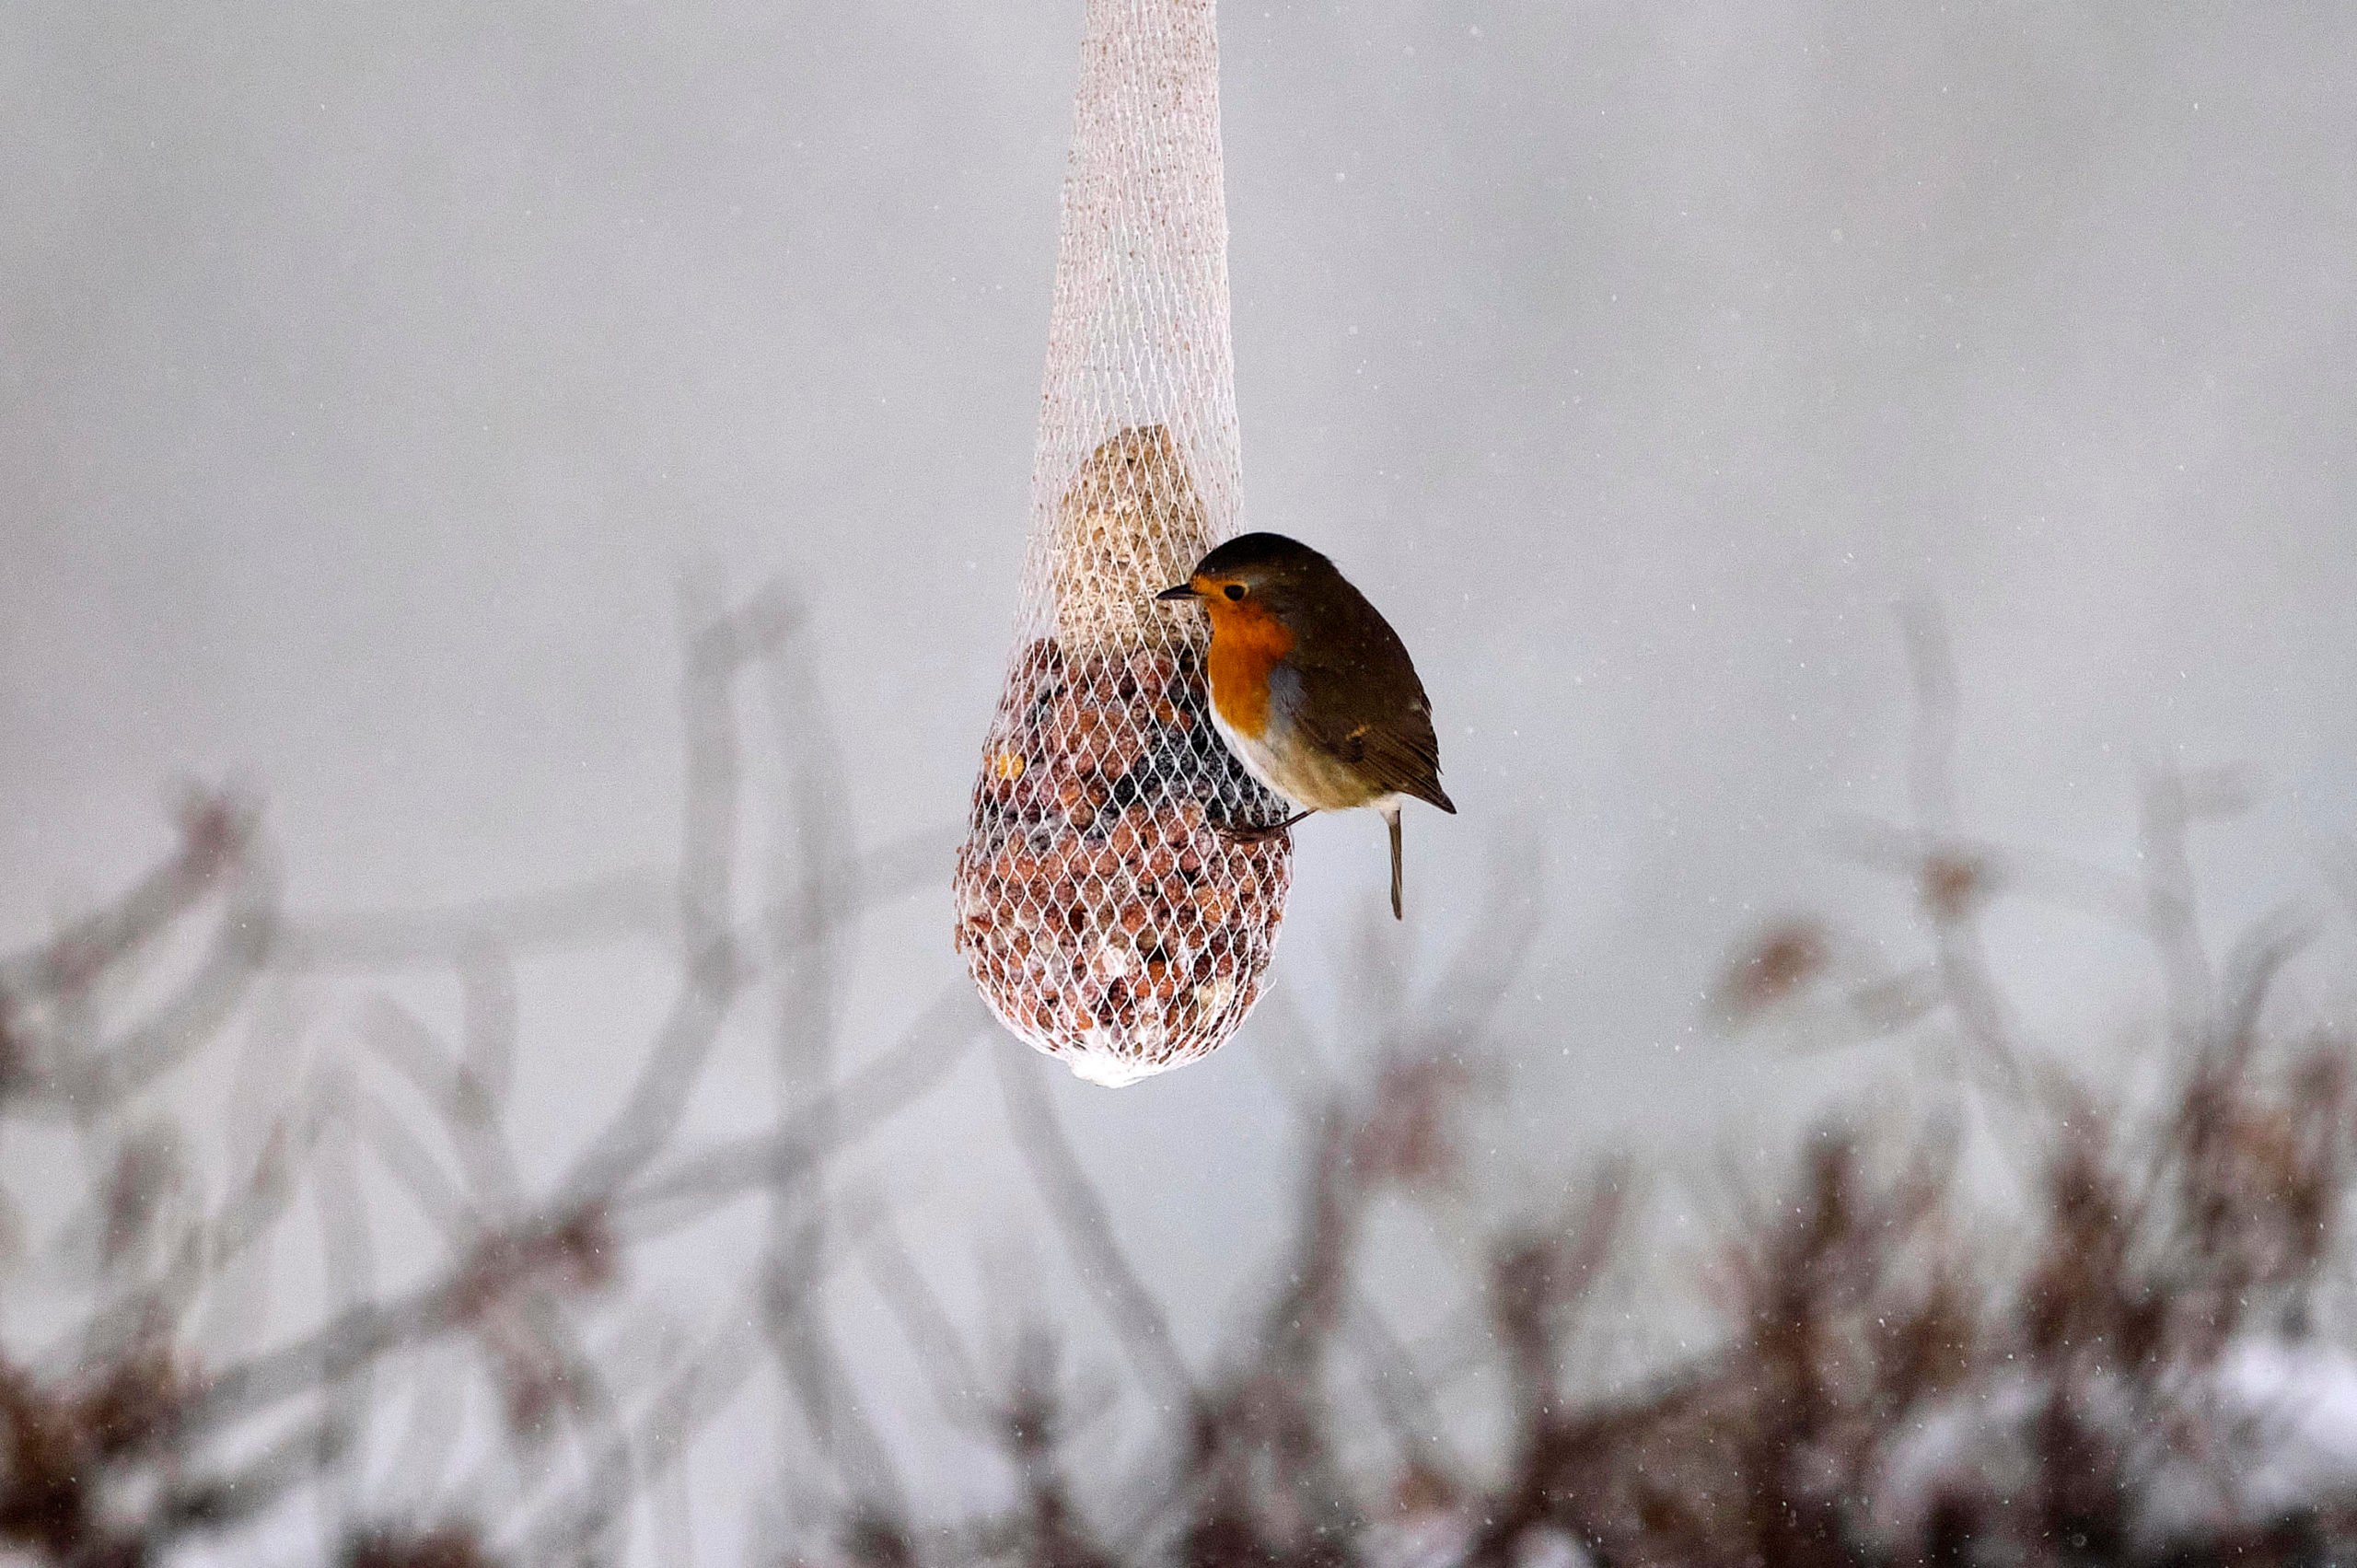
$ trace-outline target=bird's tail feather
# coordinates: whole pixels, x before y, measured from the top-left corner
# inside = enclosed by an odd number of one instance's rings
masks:
[[[1387,824],[1390,854],[1390,889],[1391,904],[1396,920],[1403,919],[1403,865],[1401,812],[1396,804],[1384,813]]]

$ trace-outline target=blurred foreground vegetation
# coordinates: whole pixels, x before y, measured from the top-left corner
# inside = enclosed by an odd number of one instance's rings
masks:
[[[1944,1063],[1915,1100],[1838,1114],[1794,1138],[1781,1176],[1726,1217],[1705,1265],[1667,1283],[1715,1328],[1686,1356],[1617,1380],[1571,1376],[1604,1282],[1643,1261],[1647,1172],[1610,1159],[1480,1243],[1469,1277],[1433,1284],[1479,1309],[1442,1343],[1398,1333],[1362,1277],[1378,1205],[1455,1205],[1499,1061],[1483,1023],[1529,933],[1477,932],[1434,1004],[1406,1006],[1303,1117],[1285,1256],[1215,1366],[1190,1365],[1062,1127],[1039,1073],[954,986],[884,1050],[853,1049],[819,1023],[778,1031],[776,1116],[758,1132],[699,1141],[685,1109],[739,1008],[823,1021],[859,913],[943,872],[933,839],[853,854],[817,701],[795,671],[792,607],[769,598],[709,621],[685,660],[686,824],[676,867],[441,916],[301,920],[284,910],[259,813],[231,796],[192,797],[174,856],[111,901],[0,965],[0,1188],[65,1195],[47,1227],[10,1204],[0,1378],[0,1556],[27,1562],[331,1562],[366,1568],[691,1560],[675,1471],[702,1463],[765,1472],[808,1505],[755,1549],[768,1560],[876,1564],[1386,1564],[2321,1563],[2357,1560],[2357,1322],[2345,1276],[2357,1108],[2348,1040],[2279,1001],[2279,977],[2340,912],[2273,917],[2219,956],[2203,947],[2188,842],[2237,800],[2233,779],[2157,775],[2146,787],[2141,864],[2120,877],[1971,840],[1947,784],[1956,701],[1933,621],[1910,622],[1920,705],[1909,822],[1857,829],[1858,856],[1911,889],[1920,929],[1867,948],[1826,918],[1795,912],[1745,936],[1713,1002],[1729,1035],[1818,1039],[1863,1051],[1936,1040]],[[1068,1334],[1033,1312],[995,1336],[956,1319],[888,1222],[830,1186],[829,1162],[932,1088],[968,1049],[995,1052],[1009,1135],[1120,1354],[1112,1369],[1077,1367]],[[674,995],[626,1094],[552,1181],[531,1181],[515,1139],[519,960],[590,928],[636,931],[676,966]],[[2150,941],[2163,1001],[2136,1073],[2089,1082],[2016,1018],[1979,924],[2004,898],[2095,906]],[[871,1277],[933,1400],[918,1420],[955,1423],[999,1454],[1003,1505],[945,1518],[897,1462],[818,1301],[839,1269]],[[423,970],[456,981],[463,1023],[448,1039],[384,993],[361,1005],[353,1061],[286,1083],[264,993],[270,976]],[[647,1350],[632,1331],[634,1257],[749,1204],[761,1217],[737,1313],[705,1339]],[[745,776],[739,696],[753,681],[784,737],[799,830],[756,901],[738,884]],[[762,1376],[800,1417],[804,1446],[761,1456],[699,1448],[697,1432]],[[389,1202],[427,1216],[434,1247],[422,1269],[380,1268],[376,1242]],[[1132,1474],[1078,1459],[1116,1410],[1155,1434]],[[192,1075],[229,1087],[232,1115],[200,1131],[173,1091]],[[294,1252],[312,1286],[292,1302],[258,1296]],[[19,1161],[36,1125],[74,1153],[36,1171]]]

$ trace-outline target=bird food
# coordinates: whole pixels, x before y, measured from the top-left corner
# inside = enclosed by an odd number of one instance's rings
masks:
[[[1254,841],[1249,830],[1282,819],[1283,805],[1244,772],[1213,730],[1206,706],[1200,611],[1153,603],[1152,589],[1182,578],[1206,538],[1202,507],[1166,428],[1121,431],[1090,456],[1058,509],[1053,633],[1028,639],[1015,661],[986,744],[956,878],[958,946],[986,1002],[1012,1031],[1095,1083],[1120,1084],[1197,1059],[1227,1039],[1258,998],[1290,883],[1290,844],[1282,835]]]
[[[1200,607],[1154,601],[1240,524],[1240,446],[1234,399],[1213,0],[1087,0],[1071,157],[1066,171],[1017,634],[1003,695],[987,737],[955,878],[957,944],[986,1003],[1015,1034],[1093,1082],[1122,1085],[1203,1056],[1231,1035],[1261,992],[1290,883],[1291,845],[1282,834],[1253,840],[1248,830],[1283,819],[1283,806],[1236,762],[1210,722],[1202,668],[1208,629]]]
[[[1219,45],[1209,0],[1087,0],[1041,396],[1023,595],[1011,662],[973,790],[971,830],[957,859],[957,945],[990,1007],[1015,1033],[1093,1082],[1121,1086],[1216,1051],[1261,993],[1292,876],[1292,843],[1248,830],[1283,819],[1283,805],[1238,765],[1213,728],[1204,689],[1204,614],[1192,605],[1154,602],[1241,522],[1242,468],[1228,336],[1228,217],[1219,149]]]

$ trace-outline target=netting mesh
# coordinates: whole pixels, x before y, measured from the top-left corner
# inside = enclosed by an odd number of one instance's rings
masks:
[[[1009,676],[988,736],[955,881],[958,946],[986,1002],[1014,1033],[1094,1082],[1120,1085],[1203,1056],[1233,1032],[1259,995],[1290,885],[1289,842],[1240,842],[1218,830],[1276,821],[1283,807],[1232,759],[1209,721],[1202,674],[1203,619],[1198,608],[1153,601],[1238,523],[1241,462],[1234,396],[1213,0],[1088,0],[1037,451],[1022,609]]]

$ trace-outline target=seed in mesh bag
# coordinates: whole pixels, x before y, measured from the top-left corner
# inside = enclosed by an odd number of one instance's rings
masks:
[[[1057,501],[1048,554],[1055,630],[1025,645],[1015,660],[987,745],[958,877],[958,945],[989,1004],[1021,1037],[1101,1082],[1125,1082],[1205,1053],[1231,1033],[1256,998],[1280,922],[1291,871],[1288,842],[1230,842],[1221,829],[1278,821],[1284,807],[1245,772],[1209,721],[1200,622],[1155,606],[1152,596],[1196,560],[1209,540],[1209,518],[1169,429],[1155,424],[1123,430],[1097,446]]]
[[[1066,658],[1035,645],[1017,662],[992,738],[975,795],[971,833],[959,859],[958,941],[986,999],[1016,1032],[1095,1077],[1120,1082],[1199,1056],[1220,1042],[1250,1006],[1280,920],[1291,866],[1283,840],[1235,844],[1220,834],[1204,797],[1252,822],[1271,820],[1282,807],[1240,772],[1206,720],[1200,657],[1193,650],[1110,650]],[[1006,755],[1025,758],[1020,769],[995,762]]]
[[[1051,594],[1056,608],[1056,642],[1066,651],[1137,648],[1167,639],[1169,623],[1149,597],[1155,588],[1180,580],[1213,537],[1202,504],[1170,431],[1161,424],[1124,429],[1093,450],[1059,505]]]

